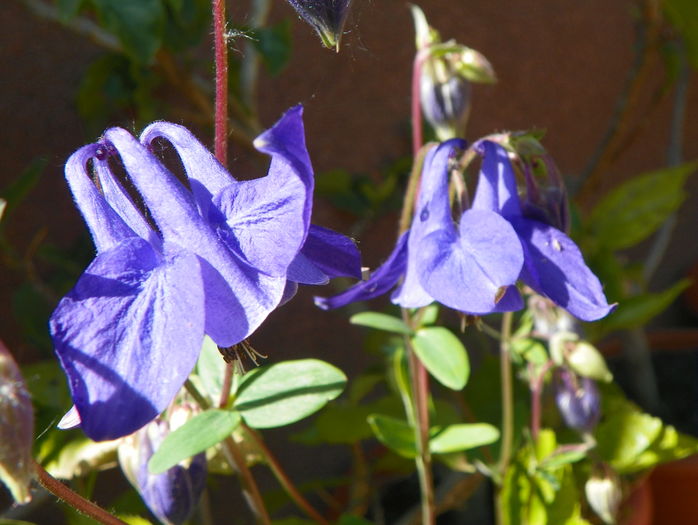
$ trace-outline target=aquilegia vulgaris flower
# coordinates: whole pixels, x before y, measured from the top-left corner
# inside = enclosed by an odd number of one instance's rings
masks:
[[[172,400],[196,363],[205,333],[221,348],[232,346],[250,335],[279,303],[292,295],[296,283],[320,283],[335,275],[357,275],[360,271],[358,252],[351,241],[334,232],[310,225],[313,184],[313,172],[305,145],[301,106],[289,110],[276,125],[255,140],[256,148],[272,157],[267,176],[249,181],[236,181],[185,127],[164,122],[153,123],[143,132],[140,141],[121,128],[108,129],[99,142],[82,147],[69,158],[65,170],[70,189],[95,241],[97,255],[70,292],[61,301],[50,319],[50,329],[57,355],[67,375],[75,407],[69,420],[79,423],[86,434],[96,441],[128,435],[156,417]],[[182,162],[190,184],[188,189],[151,152],[154,139],[169,140]],[[114,175],[108,158],[118,156],[154,223],[154,229]],[[89,163],[102,191],[90,179]]]
[[[483,314],[499,311],[515,310],[522,307],[522,299],[514,286],[523,264],[523,251],[514,229],[500,214],[487,209],[468,209],[463,213],[457,226],[453,220],[448,194],[448,182],[451,162],[456,153],[464,147],[463,141],[454,139],[430,150],[425,159],[418,200],[411,228],[402,235],[388,260],[365,281],[334,297],[315,299],[321,308],[336,308],[355,301],[373,298],[390,290],[404,277],[402,282],[392,295],[393,303],[409,308],[425,306],[435,300],[454,309],[473,314]]]
[[[472,206],[461,215],[458,228],[453,220],[448,190],[449,160],[463,144],[460,140],[451,140],[430,151],[425,159],[418,199],[411,227],[399,240],[396,247],[385,263],[366,280],[334,297],[315,299],[318,306],[328,309],[375,297],[393,288],[402,277],[402,282],[392,295],[392,302],[410,308],[425,306],[435,300],[454,309],[471,314],[482,314],[520,309],[524,304],[514,283],[519,279],[580,319],[588,321],[604,317],[613,307],[607,303],[601,284],[585,263],[577,246],[562,232],[551,226],[522,214],[513,170],[505,149],[492,141],[480,141],[473,146],[484,157]]]

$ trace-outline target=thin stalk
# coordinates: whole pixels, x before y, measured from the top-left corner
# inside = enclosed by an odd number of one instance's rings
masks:
[[[222,409],[226,407],[228,403],[233,382],[234,368],[234,363],[226,363],[224,374],[223,383],[221,389],[218,407]]]
[[[511,338],[513,316],[512,312],[504,312],[502,319],[502,335],[500,343],[500,366],[502,401],[502,434],[500,456],[496,471],[500,490],[497,496],[496,513],[497,524],[502,524],[505,511],[501,494],[501,486],[504,481],[511,459],[512,453],[514,420],[513,415],[513,382],[509,347]]]
[[[243,423],[243,428],[251,437],[261,452],[273,473],[283,488],[298,507],[317,523],[324,525],[329,525],[329,522],[315,509],[311,505],[298,489],[290,478],[286,473],[277,459],[256,431]]]
[[[530,381],[531,399],[531,435],[535,443],[540,430],[541,412],[541,397],[543,386],[545,376],[555,363],[552,361],[548,361],[542,366],[540,371],[536,374],[532,373]]]
[[[227,166],[227,140],[228,134],[227,130],[228,112],[228,73],[227,40],[225,32],[226,15],[225,6],[225,0],[212,0],[214,32],[215,76],[215,132],[214,149],[216,157],[223,166]]]
[[[428,56],[427,48],[416,53],[413,63],[411,94],[411,113],[412,141],[413,155],[416,156],[423,143],[420,92],[420,83],[423,65]]]
[[[239,447],[233,438],[229,436],[222,443],[223,447],[222,449],[223,453],[233,470],[238,473],[244,497],[258,524],[265,525],[271,525],[271,520],[265,506],[259,489],[248,467],[244,457]],[[184,385],[187,391],[195,400],[204,411],[212,407],[210,404],[188,378]]]
[[[428,401],[429,385],[428,374],[425,367],[416,354],[409,338],[406,334],[404,338],[409,361],[413,407],[413,412],[415,419],[415,438],[418,449],[418,456],[415,460],[420,484],[422,520],[422,525],[435,525],[435,501],[431,457],[429,446],[429,422]],[[408,326],[412,326],[412,321],[407,310],[402,308],[402,318]]]
[[[126,523],[99,506],[84,498],[49,474],[39,463],[34,462],[34,467],[39,481],[43,487],[67,504],[81,513],[95,520],[104,525],[126,525]]]

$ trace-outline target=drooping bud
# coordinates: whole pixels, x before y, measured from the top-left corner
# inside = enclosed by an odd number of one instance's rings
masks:
[[[314,28],[327,48],[335,48],[338,52],[343,29],[349,10],[351,0],[287,0],[301,17]]]
[[[622,501],[622,492],[619,479],[610,469],[606,468],[602,472],[592,474],[585,484],[585,495],[590,506],[594,511],[606,524],[610,525],[616,523],[616,516],[620,505]]]
[[[455,73],[445,60],[427,60],[423,65],[422,73],[420,81],[420,100],[424,117],[433,128],[439,140],[443,141],[456,137],[462,137],[469,117],[471,104],[471,87],[469,82]]]
[[[471,91],[470,82],[491,83],[496,81],[493,68],[484,56],[475,50],[459,44],[452,40],[442,43],[438,31],[430,27],[423,12],[419,7],[412,4],[411,8],[415,26],[417,50],[421,56],[420,99],[423,114],[435,131],[439,140],[443,141],[451,138],[463,136],[471,105]]]
[[[589,432],[595,427],[600,418],[601,412],[599,391],[594,381],[588,378],[575,376],[575,374],[565,369],[558,369],[555,378],[555,399],[559,410],[567,426],[581,432]]]
[[[0,479],[9,489],[15,501],[19,503],[28,503],[31,499],[29,488],[34,472],[31,453],[34,425],[32,403],[19,369],[8,349],[0,340]]]
[[[172,412],[170,422],[158,418],[127,438],[119,448],[119,462],[124,473],[153,514],[163,523],[170,525],[180,525],[188,519],[195,508],[205,486],[207,471],[205,453],[201,453],[160,474],[151,474],[148,470],[148,461],[167,435],[185,422],[190,412],[185,407],[177,407]]]
[[[556,364],[561,365],[565,364],[575,372],[581,376],[600,381],[609,382],[614,378],[606,364],[605,360],[599,351],[594,346],[587,342],[579,339],[576,333],[568,332],[560,332],[551,336],[549,345],[551,355]]]

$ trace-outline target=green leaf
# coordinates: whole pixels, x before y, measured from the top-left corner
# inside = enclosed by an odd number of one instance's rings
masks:
[[[261,27],[254,30],[253,40],[255,47],[261,55],[263,62],[272,76],[275,76],[282,72],[288,63],[291,56],[291,25],[288,20],[284,20],[279,23],[270,27]]]
[[[698,3],[693,0],[662,0],[663,7],[668,18],[683,38],[688,56],[693,66],[698,68]]]
[[[96,10],[103,25],[118,38],[126,54],[133,60],[141,64],[151,64],[161,45],[165,23],[165,13],[162,2],[158,0],[90,0]]]
[[[414,429],[409,424],[402,420],[387,416],[374,414],[368,417],[368,422],[376,437],[379,441],[399,455],[408,458],[415,458],[418,454],[415,439]]]
[[[426,368],[441,384],[453,390],[460,390],[466,385],[470,370],[468,356],[464,346],[458,338],[446,328],[440,327],[429,327],[418,330],[412,340],[412,344],[417,355]]]
[[[499,430],[494,426],[484,423],[477,423],[473,424],[460,424],[450,425],[442,429],[437,429],[430,441],[430,450],[436,454],[462,451],[496,442],[500,436]]]
[[[371,311],[367,311],[353,315],[350,319],[350,323],[357,325],[364,326],[395,333],[410,335],[412,332],[408,326],[400,319],[386,314]]]
[[[605,197],[594,209],[589,219],[588,230],[597,244],[612,250],[627,248],[636,244],[649,236],[661,226],[670,214],[677,210],[685,198],[684,185],[686,178],[696,170],[696,163],[691,163],[638,176],[619,186]]]
[[[253,369],[242,378],[234,405],[240,412],[248,425],[254,428],[272,428],[287,425],[303,419],[321,408],[328,402],[341,394],[346,384],[346,377],[341,370],[323,361],[312,359],[288,361]]]
[[[215,445],[225,439],[237,428],[241,421],[239,413],[222,410],[212,409],[199,414],[171,433],[167,435],[155,453],[148,462],[148,469],[154,475],[165,471],[182,461],[203,451]]]
[[[602,393],[604,418],[595,431],[595,437],[598,444],[597,449],[602,459],[608,462],[621,474],[635,473],[652,467],[660,463],[680,459],[698,452],[698,439],[678,433],[674,427],[665,424],[658,418],[642,412],[636,405],[626,399],[616,385],[602,385]]]
[[[540,342],[531,338],[514,338],[511,342],[511,351],[528,362],[539,366],[545,364],[549,359],[548,353],[545,346]]]
[[[65,23],[69,21],[76,16],[80,9],[84,1],[85,0],[57,0],[57,7],[59,15],[60,20]]]
[[[203,386],[211,399],[219,400],[225,369],[225,363],[217,346],[210,337],[205,336],[203,341],[201,353],[197,362],[196,370]]]
[[[22,203],[37,184],[46,167],[47,163],[46,158],[35,158],[7,187],[3,188],[2,193],[4,203],[0,212],[1,217],[5,211],[5,218],[9,217],[14,210]]]
[[[598,323],[600,329],[607,332],[635,327],[644,325],[651,319],[662,312],[671,305],[674,301],[691,283],[689,279],[685,279],[680,281],[671,287],[659,293],[648,293],[635,296],[620,302],[616,310],[606,318]]]
[[[122,515],[120,514],[116,516],[129,525],[152,525],[152,522],[140,516],[134,515]]]

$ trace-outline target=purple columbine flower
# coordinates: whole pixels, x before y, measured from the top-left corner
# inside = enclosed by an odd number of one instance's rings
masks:
[[[351,0],[288,0],[289,4],[293,7],[302,18],[314,28],[320,37],[324,45],[329,48],[338,48],[341,38],[343,28],[348,14]]]
[[[391,255],[368,279],[331,298],[316,298],[316,305],[326,309],[337,308],[352,302],[374,298],[394,288],[402,277],[402,282],[391,296],[394,303],[409,308],[425,306],[435,300],[457,310],[473,314],[479,314],[520,309],[523,301],[514,285],[524,264],[521,245],[513,228],[500,214],[490,209],[474,208],[464,211],[457,226],[454,222],[448,195],[448,182],[452,157],[465,146],[463,141],[455,139],[444,143],[430,151],[425,159],[418,199],[411,228],[401,236]]]
[[[496,210],[512,225],[522,245],[525,257],[520,279],[538,293],[550,299],[556,304],[583,321],[597,320],[608,314],[615,306],[608,304],[599,280],[587,266],[577,245],[563,232],[548,224],[524,215],[518,195],[514,173],[506,151],[503,147],[493,142],[484,140],[473,146],[484,158],[477,189],[472,205],[474,209]]]
[[[83,147],[69,158],[65,171],[70,188],[95,242],[98,253],[71,291],[62,299],[50,319],[50,331],[58,357],[67,375],[75,406],[62,425],[80,423],[85,433],[94,440],[112,439],[132,433],[157,416],[172,400],[196,363],[205,333],[221,347],[229,347],[249,336],[288,293],[288,277],[307,282],[288,270],[300,258],[307,273],[315,269],[314,278],[359,273],[358,253],[342,235],[310,226],[314,174],[305,145],[301,106],[294,108],[254,142],[256,147],[273,158],[266,177],[248,181],[236,181],[192,134],[181,126],[158,121],[147,128],[139,141],[120,127],[107,130],[100,142]],[[168,139],[181,158],[191,189],[186,188],[151,152],[153,139]],[[154,230],[111,171],[109,157],[118,155],[158,230]],[[318,238],[332,247],[321,254],[312,249]],[[90,162],[101,187],[100,193],[87,172]]]

